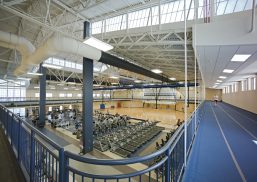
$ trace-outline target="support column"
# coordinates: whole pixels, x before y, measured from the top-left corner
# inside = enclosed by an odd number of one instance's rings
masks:
[[[82,103],[83,111],[83,136],[83,153],[85,153],[89,152],[93,150],[93,60],[87,58],[83,58],[83,105]]]
[[[45,107],[46,103],[46,68],[42,66],[42,62],[40,65],[40,72],[42,73],[42,77],[41,75],[39,80],[40,82],[40,92],[39,109],[39,122],[36,124],[40,127],[44,127],[45,123],[45,117],[46,111]]]
[[[84,154],[93,150],[93,61],[94,60],[83,57],[83,96],[82,107],[83,113],[82,112],[83,121],[82,123],[83,131],[82,137],[83,141],[83,149],[82,151]],[[86,21],[85,23],[84,21],[84,31],[83,38],[89,37],[90,33],[90,23]]]

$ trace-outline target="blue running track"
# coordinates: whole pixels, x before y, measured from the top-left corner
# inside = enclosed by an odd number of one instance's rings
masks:
[[[205,112],[202,120],[200,124],[198,132],[196,136],[186,169],[184,174],[183,181],[188,182],[235,182],[240,181],[257,182],[257,115],[225,103],[220,103],[216,106],[211,102],[204,102],[204,108]]]

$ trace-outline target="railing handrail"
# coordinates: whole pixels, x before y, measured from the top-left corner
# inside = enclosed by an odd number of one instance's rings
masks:
[[[4,109],[8,111],[6,112],[13,114],[11,115],[15,117],[19,120],[23,122],[22,123],[26,125],[26,127],[27,127],[36,134],[46,141],[50,143],[49,144],[56,148],[58,150],[60,150],[62,147],[58,144],[52,140],[47,136],[44,134],[39,130],[35,127],[20,117],[18,116],[7,108],[1,104],[0,103],[0,107],[4,108]]]
[[[120,159],[96,159],[78,155],[69,151],[65,151],[64,147],[61,146],[44,134],[39,130],[27,121],[23,119],[16,115],[6,107],[0,104],[2,111],[12,117],[17,121],[18,120],[20,125],[23,123],[29,130],[31,136],[34,140],[38,140],[34,134],[40,138],[42,138],[46,143],[45,147],[50,145],[60,152],[58,156],[51,152],[48,153],[58,158],[60,167],[59,170],[59,177],[61,181],[62,181],[68,177],[63,175],[69,175],[69,172],[86,177],[94,179],[120,179],[129,178],[136,176],[141,176],[147,173],[164,166],[169,168],[170,164],[170,160],[172,152],[177,150],[176,147],[180,146],[181,138],[185,132],[184,128],[185,124],[194,124],[193,115],[197,114],[198,110],[203,103],[202,101],[197,107],[191,114],[187,119],[188,122],[184,122],[175,132],[172,136],[163,147],[153,153],[142,156]],[[146,167],[143,169],[132,172],[121,174],[94,174],[78,169],[72,165],[69,165],[69,160],[73,160],[79,162],[90,164],[99,165],[106,165],[110,166],[125,165],[140,163],[146,161],[153,161],[161,156],[161,159],[151,165]],[[183,164],[179,169],[181,173],[184,167],[183,168]],[[169,173],[165,174],[165,178],[170,175]],[[33,148],[35,144],[31,147]],[[30,159],[32,161],[35,159]],[[32,167],[34,165],[32,162]]]
[[[65,151],[66,156],[72,158],[70,159],[76,160],[81,162],[85,162],[90,164],[103,165],[123,165],[128,164],[137,163],[145,161],[150,160],[166,152],[172,145],[172,144],[180,133],[181,132],[183,131],[185,122],[176,130],[176,131],[165,145],[160,149],[153,153],[147,155],[129,158],[123,159],[95,159],[82,156],[79,155],[68,151]],[[192,116],[198,109],[200,105],[198,105],[198,106],[188,119],[190,122],[192,117]]]

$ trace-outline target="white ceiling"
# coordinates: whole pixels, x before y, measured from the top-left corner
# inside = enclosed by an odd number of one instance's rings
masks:
[[[216,88],[221,88],[232,83],[232,82],[239,81],[245,78],[257,73],[257,45],[229,45],[225,46],[201,46],[197,47],[197,55],[200,66],[206,86],[210,88],[213,87],[217,80],[222,80],[217,77],[221,76],[226,76],[227,78],[223,80],[224,81]],[[252,55],[247,61],[243,62],[231,62],[231,58],[236,54],[250,54]],[[222,73],[224,69],[229,69],[236,70],[230,74],[226,73]]]

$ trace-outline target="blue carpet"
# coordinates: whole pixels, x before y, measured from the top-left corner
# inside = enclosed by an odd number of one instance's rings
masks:
[[[231,157],[224,141],[220,132],[212,111],[210,107],[210,102],[206,102],[204,108],[205,106],[205,112],[196,137],[189,160],[184,176],[183,181],[190,182],[202,182],[233,181],[233,182],[237,181],[241,181],[240,175],[239,175]]]
[[[253,181],[251,182],[257,181],[257,156],[256,158],[257,150],[257,144],[253,142],[253,140],[257,140],[257,124],[254,123],[246,119],[242,116],[230,111],[229,109],[225,109],[224,105],[218,105],[220,106],[215,108],[215,111],[225,134],[233,152],[245,176],[247,181]],[[225,110],[231,117],[228,116],[224,111]],[[236,122],[240,123],[241,127],[236,123]],[[252,137],[248,132],[252,133]]]

